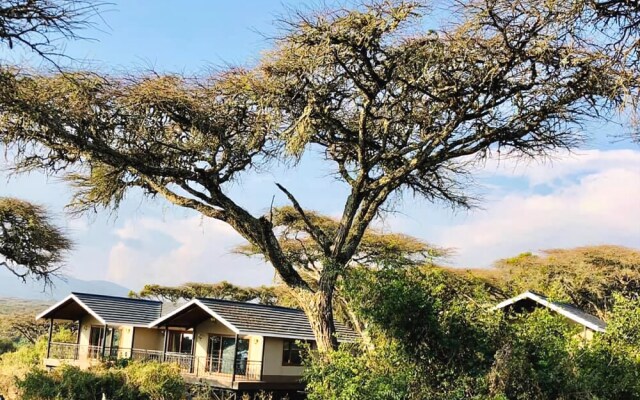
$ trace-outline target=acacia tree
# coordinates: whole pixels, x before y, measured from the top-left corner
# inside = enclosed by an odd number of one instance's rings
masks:
[[[49,284],[52,276],[59,268],[66,252],[71,248],[71,242],[58,227],[50,223],[50,217],[41,206],[16,199],[0,197],[0,266],[5,267],[15,275],[24,281],[28,278],[34,278],[38,280],[44,280],[45,284]]]
[[[272,286],[246,287],[238,286],[226,281],[212,284],[198,283],[188,283],[178,286],[165,286],[154,284],[145,285],[140,292],[130,292],[128,297],[143,298],[154,298],[160,300],[167,300],[175,303],[180,300],[190,300],[194,298],[212,298],[245,302],[256,301],[261,304],[272,305],[278,304],[279,297],[277,288]]]
[[[350,10],[339,10],[294,18],[275,46],[256,67],[249,70],[233,69],[199,81],[173,75],[118,77],[86,73],[63,76],[13,76],[10,83],[0,88],[0,98],[12,99],[1,107],[0,128],[1,139],[13,148],[17,170],[43,169],[58,172],[81,166],[81,172],[67,175],[77,188],[74,205],[81,209],[117,206],[130,188],[139,187],[148,196],[160,196],[173,203],[229,224],[268,260],[288,287],[292,288],[310,319],[321,351],[337,346],[333,316],[333,296],[338,280],[352,264],[370,224],[383,210],[392,195],[406,192],[462,207],[472,205],[464,186],[470,166],[492,153],[537,157],[559,149],[573,148],[580,142],[579,124],[620,108],[629,96],[637,94],[636,75],[612,62],[609,55],[569,40],[565,30],[558,30],[557,16],[550,12],[512,20],[507,29],[487,24],[483,15],[473,15],[459,24],[440,31],[422,31],[418,25],[424,9],[414,3],[385,1]],[[317,225],[290,191],[280,185],[320,252],[317,285],[310,285],[280,244],[270,213],[255,217],[228,194],[229,182],[258,167],[268,168],[271,158],[298,159],[310,149],[321,150],[326,162],[335,168],[336,177],[351,188],[336,229],[330,232]]]
[[[608,61],[612,68],[634,74],[635,85],[637,89],[638,75],[640,68],[640,2],[632,0],[573,0],[565,1],[525,0],[472,0],[462,3],[462,11],[477,16],[479,23],[489,29],[498,31],[507,37],[517,36],[518,21],[529,21],[545,18],[547,22],[546,30],[552,30],[556,37],[561,37],[567,42],[577,43],[580,47],[594,53],[606,54]],[[625,108],[631,117],[626,121],[622,121],[635,142],[640,140],[640,103],[636,92],[632,90],[626,100]]]
[[[29,277],[44,280],[45,284],[49,284],[52,276],[59,268],[66,252],[71,249],[71,242],[61,230],[50,222],[51,218],[43,207],[14,198],[0,197],[0,257],[0,265],[5,267],[24,281]],[[60,56],[61,39],[78,39],[77,32],[91,25],[90,18],[95,15],[100,5],[96,2],[80,0],[0,0],[0,45],[11,50],[18,47],[23,47],[52,63],[54,57]],[[11,85],[16,67],[7,70],[0,59],[0,86]],[[10,96],[0,100],[0,114],[4,115],[2,106],[11,102],[11,91],[0,91]]]
[[[313,290],[318,290],[325,268],[325,254],[323,249],[314,238],[309,226],[322,231],[324,235],[332,238],[340,227],[340,221],[309,210],[302,212],[291,206],[284,206],[270,210],[270,220],[278,234],[279,245],[285,256]],[[437,247],[410,236],[401,234],[386,233],[369,227],[362,237],[356,253],[350,259],[345,268],[375,270],[386,268],[395,269],[427,265],[432,265],[437,260],[442,260],[450,255],[451,250]],[[339,319],[347,324],[367,340],[365,325],[359,317],[343,292],[344,282],[340,282],[334,294],[332,307]],[[265,256],[255,245],[248,244],[237,248],[238,253],[250,256]],[[291,297],[296,297],[296,292],[291,296],[289,291],[280,292],[281,303],[291,305]],[[297,298],[298,307],[306,308],[304,298]]]
[[[96,14],[100,4],[92,1],[78,0],[0,0],[0,43],[6,45],[10,50],[19,47],[23,47],[50,61],[54,58],[63,55],[60,49],[60,40],[65,39],[77,39],[79,31],[91,25],[90,19]]]

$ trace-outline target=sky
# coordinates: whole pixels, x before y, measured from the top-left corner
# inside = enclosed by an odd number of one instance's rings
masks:
[[[572,153],[558,153],[550,160],[527,162],[511,160],[490,160],[475,172],[476,185],[469,189],[481,197],[480,207],[468,211],[456,210],[407,195],[395,199],[393,212],[376,222],[376,226],[386,231],[410,234],[430,243],[454,249],[454,255],[446,262],[459,267],[488,267],[497,259],[552,248],[607,244],[640,247],[640,146],[618,138],[619,128],[611,123],[588,126],[586,134],[596,137]],[[58,178],[35,173],[11,178],[6,171],[0,173],[0,196],[13,196],[44,204],[76,244],[65,265],[65,273],[81,279],[111,281],[136,290],[148,283],[175,285],[187,282],[214,282],[226,280],[243,285],[269,284],[274,278],[274,270],[262,261],[235,254],[233,248],[244,241],[225,224],[170,205],[161,199],[143,199],[139,192],[132,191],[116,213],[105,211],[77,218],[65,215],[64,208],[71,196],[71,190]],[[269,38],[277,34],[275,20],[289,9],[303,7],[302,2],[274,0],[258,0],[235,2],[190,1],[188,7],[174,1],[115,1],[105,9],[95,27],[81,34],[91,39],[68,43],[64,52],[75,60],[76,65],[111,72],[154,69],[158,71],[195,74],[224,65],[251,65],[270,44]],[[304,207],[330,215],[339,215],[347,192],[345,185],[335,180],[331,166],[321,161],[318,154],[310,154],[296,167],[276,165],[267,173],[246,175],[230,189],[230,194],[255,214],[267,212],[275,195],[275,204],[287,204],[274,182],[281,183],[297,196]],[[19,63],[38,63],[28,55],[15,52],[8,57]],[[6,160],[0,158],[0,167],[8,167]]]

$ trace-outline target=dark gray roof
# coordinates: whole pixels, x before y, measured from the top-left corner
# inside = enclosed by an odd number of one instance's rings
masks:
[[[88,307],[101,317],[107,324],[120,325],[136,325],[145,326],[161,316],[162,303],[158,301],[138,299],[101,295],[80,293],[71,293],[74,295]]]
[[[547,296],[541,294],[533,291],[527,291],[515,297],[505,300],[493,308],[498,309],[508,307],[525,300],[530,300],[555,311],[571,319],[576,322],[598,331],[604,332],[607,326],[606,322],[595,316],[585,312],[573,305],[572,304],[550,300]]]
[[[69,296],[42,313],[36,318],[73,319],[71,320],[79,319],[82,315],[91,314],[101,322],[110,325],[123,325],[146,326],[161,316],[162,307],[162,303],[158,301],[128,298],[94,294],[80,293],[73,292]]]
[[[297,309],[224,300],[204,298],[199,298],[187,303],[184,307],[185,311],[195,304],[207,308],[209,313],[238,334],[253,334],[268,337],[278,337],[307,340],[314,340],[314,335],[308,319],[303,311]],[[343,341],[354,341],[357,336],[353,331],[344,325],[336,322],[336,328],[338,340]],[[154,325],[158,325],[180,314],[182,310],[178,309],[155,323]]]

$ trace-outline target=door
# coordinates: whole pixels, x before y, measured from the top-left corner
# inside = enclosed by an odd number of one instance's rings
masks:
[[[236,349],[236,374],[242,375],[245,373],[248,354],[249,342],[247,339],[238,339],[236,348],[236,340],[235,337],[228,337],[213,335],[209,337],[207,353],[206,371],[214,373],[233,374],[234,353],[234,349]]]
[[[89,357],[93,358],[97,358],[101,353],[103,338],[104,328],[99,326],[92,326],[90,331],[89,342],[89,347],[88,351]]]
[[[110,327],[107,331],[106,340],[106,347],[105,354],[111,357],[117,357],[118,355],[120,337],[120,333],[119,329]]]

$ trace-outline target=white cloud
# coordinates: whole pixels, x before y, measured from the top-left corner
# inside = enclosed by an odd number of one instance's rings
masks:
[[[640,166],[640,151],[628,149],[621,150],[581,150],[573,152],[560,152],[554,157],[543,161],[537,160],[530,161],[513,159],[500,160],[490,159],[478,173],[481,177],[494,176],[525,178],[532,187],[543,184],[550,184],[556,181],[564,181],[577,175],[582,175],[597,172],[615,167],[630,170],[638,170]]]
[[[458,255],[453,261],[456,265],[471,266],[485,266],[499,258],[512,256],[525,251],[536,251],[547,248],[576,246],[609,243],[636,247],[640,246],[640,152],[631,150],[614,150],[610,151],[588,151],[583,154],[559,158],[551,165],[534,165],[515,167],[504,164],[493,172],[498,175],[525,178],[529,185],[529,189],[512,190],[507,187],[503,188],[504,197],[489,199],[483,204],[484,210],[474,210],[464,218],[445,227],[432,238],[438,244],[455,247]],[[542,193],[530,189],[542,184],[550,184],[549,190]]]
[[[242,238],[227,225],[221,222],[196,216],[183,219],[160,220],[151,218],[131,219],[115,232],[119,240],[110,250],[107,277],[108,279],[132,288],[137,289],[148,283],[176,285],[191,281],[206,282],[215,282],[226,280],[239,284],[252,285],[269,283],[273,277],[273,269],[268,265],[256,259],[252,259],[232,253],[233,247],[244,242]]]

